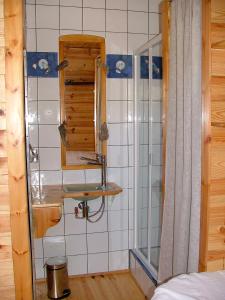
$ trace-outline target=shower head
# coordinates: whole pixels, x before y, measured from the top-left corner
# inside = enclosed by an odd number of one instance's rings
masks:
[[[64,60],[56,67],[56,71],[60,71],[67,67],[68,65],[69,67],[69,63],[68,60]]]

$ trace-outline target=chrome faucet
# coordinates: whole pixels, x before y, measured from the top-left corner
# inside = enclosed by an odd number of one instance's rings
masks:
[[[87,164],[92,165],[101,165],[101,184],[103,189],[105,189],[106,188],[107,180],[106,176],[107,177],[106,173],[107,165],[106,156],[102,154],[96,154],[96,159],[94,159],[86,157],[80,157],[81,160],[83,160],[87,161]]]

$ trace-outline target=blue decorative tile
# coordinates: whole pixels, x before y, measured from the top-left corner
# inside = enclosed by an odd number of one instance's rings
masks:
[[[141,69],[140,67],[141,73],[141,79],[148,79],[149,77],[149,56],[141,56],[140,59]]]
[[[153,56],[152,59],[152,78],[155,79],[161,79],[163,78],[162,61],[162,57],[158,56]]]
[[[107,57],[108,74],[107,75],[108,78],[132,78],[132,55],[120,55],[108,54]]]
[[[30,77],[58,77],[58,73],[56,69],[58,64],[58,54],[55,52],[27,52],[27,75]]]
[[[162,57],[158,56],[153,56],[152,59],[152,78],[155,79],[162,79]],[[149,77],[149,56],[141,56],[140,60],[141,68],[141,78],[144,79],[148,79]]]

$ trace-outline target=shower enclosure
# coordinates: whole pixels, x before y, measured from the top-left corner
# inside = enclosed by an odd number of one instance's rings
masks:
[[[135,65],[135,190],[135,252],[136,254],[155,279],[157,279],[157,273],[159,261],[161,226],[162,202],[162,194],[161,190],[162,186],[162,78],[163,74],[162,69],[162,54],[161,35],[158,35],[141,47],[134,53]]]

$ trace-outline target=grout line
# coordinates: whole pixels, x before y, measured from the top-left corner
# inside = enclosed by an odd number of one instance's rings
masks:
[[[81,8],[86,8],[96,10],[103,10],[103,9],[107,11],[107,10],[112,11],[117,11],[128,12],[141,13],[158,14],[160,15],[161,14],[160,12],[152,11],[146,10],[148,11],[143,10],[139,10],[125,9],[109,8],[103,7],[99,7],[83,6],[83,3],[82,6],[70,5],[66,5],[60,4],[61,7]],[[58,6],[57,4],[53,5],[45,4],[37,4],[39,6],[44,6],[51,7]],[[36,4],[31,3],[26,3],[27,6],[32,6]]]

